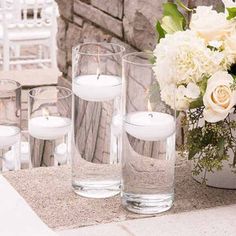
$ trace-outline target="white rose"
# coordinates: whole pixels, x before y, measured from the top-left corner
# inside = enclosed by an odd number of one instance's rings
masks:
[[[193,14],[191,20],[190,25],[190,29],[195,32],[208,43],[208,42],[216,40],[218,41],[223,40],[229,34],[232,29],[233,25],[232,22],[227,20],[226,18],[226,14],[224,13],[219,13],[216,11],[212,9],[212,6],[208,7],[204,6],[200,6],[196,8],[196,13]]]
[[[234,81],[232,76],[226,72],[222,71],[218,71],[220,72],[217,72],[208,80],[207,87],[206,91],[203,97],[203,101],[205,108],[203,113],[204,115],[204,119],[208,122],[214,123],[219,121],[224,120],[231,111],[231,110],[236,103],[236,92],[231,89],[231,85],[232,85]]]
[[[232,0],[222,0],[223,4],[224,2],[225,8],[229,8],[236,7],[236,2],[235,2]]]

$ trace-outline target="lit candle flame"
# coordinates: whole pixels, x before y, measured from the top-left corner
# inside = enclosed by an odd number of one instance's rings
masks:
[[[151,112],[147,115],[152,118],[153,118],[153,114],[151,113],[152,111],[152,106],[150,101],[148,98],[148,103],[147,107],[148,105],[148,111]]]
[[[42,114],[45,118],[46,116],[46,119],[49,119],[49,113],[48,109],[44,108],[42,108]]]
[[[100,48],[98,45],[97,50],[97,81],[100,77],[100,57],[99,56],[100,52]]]
[[[150,100],[148,98],[148,105],[147,105],[149,113],[150,112],[152,112],[152,106]]]
[[[99,67],[97,67],[97,71],[96,76],[97,74],[97,79],[99,79],[100,75],[100,71]]]

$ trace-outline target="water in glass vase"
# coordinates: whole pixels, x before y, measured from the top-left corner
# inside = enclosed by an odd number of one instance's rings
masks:
[[[0,125],[0,171],[11,171],[20,169],[20,130],[18,127],[9,125]]]
[[[71,160],[71,135],[72,134],[68,133],[62,136],[56,137],[53,139],[48,139],[47,137],[43,138],[39,138],[36,136],[32,136],[32,134],[29,135],[30,151],[31,157],[31,161],[30,163],[31,167],[52,166],[59,166],[67,164],[69,164]],[[70,128],[68,125],[68,129]]]
[[[74,115],[75,113],[75,149],[76,153],[73,155],[72,166],[72,185],[76,193],[84,197],[99,198],[105,198],[113,196],[120,192],[120,168],[119,145],[121,133],[118,117],[120,113],[120,102],[122,82],[121,75],[121,58],[126,48],[116,44],[103,42],[99,43],[93,42],[80,44],[73,48],[72,53],[72,67],[73,89],[75,96]]]
[[[87,101],[75,96],[75,140],[76,148],[72,166],[72,185],[76,193],[82,196],[96,198],[104,198],[114,196],[120,192],[120,164],[119,145],[121,136],[119,120],[118,118],[119,112],[120,96],[112,100],[96,102],[92,101]]]
[[[174,198],[174,177],[175,155],[175,133],[172,134],[164,139],[157,141],[144,141],[132,136],[124,131],[123,144],[123,149],[122,182],[122,204],[130,211],[143,214],[151,214],[165,211],[171,208]]]

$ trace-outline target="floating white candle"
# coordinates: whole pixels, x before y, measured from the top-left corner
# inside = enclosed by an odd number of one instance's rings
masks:
[[[39,139],[50,140],[54,140],[63,136],[69,133],[71,129],[71,121],[69,118],[53,116],[38,116],[40,117],[35,117],[30,119],[29,122],[29,134],[35,138]]]
[[[125,118],[125,129],[127,133],[138,139],[148,141],[157,141],[165,139],[170,136],[175,132],[175,121],[174,117],[170,115],[165,113],[155,112],[136,112],[132,113],[129,113]]]
[[[82,75],[75,78],[73,84],[73,92],[79,97],[84,100],[89,101],[97,101],[95,102],[112,100],[116,97],[120,95],[121,91],[121,78],[117,76],[107,75],[101,75],[97,74],[99,75]]]
[[[10,146],[14,144],[20,140],[20,129],[18,127],[14,126],[12,126],[0,125],[0,148],[6,147]]]
[[[65,164],[67,161],[67,154],[68,152],[67,147],[65,143],[62,143],[60,144],[55,147],[54,156],[58,163],[63,164]]]
[[[7,152],[3,155],[3,165],[5,169],[11,171],[15,170],[15,160],[16,162],[15,158],[16,158],[14,154],[14,152],[15,151],[11,150]]]
[[[14,150],[10,150],[4,154],[4,167],[8,170],[15,170],[15,164],[16,152],[15,154]],[[29,162],[29,157],[30,159],[29,152],[29,143],[27,142],[21,142],[20,155],[20,160],[21,164],[28,164]]]
[[[116,115],[114,115],[112,119],[111,126],[111,131],[113,135],[118,136],[122,133],[122,116],[118,114]]]
[[[28,164],[29,162],[30,155],[28,154],[30,154],[29,147],[29,143],[27,142],[21,142],[21,157],[20,155],[21,164]]]

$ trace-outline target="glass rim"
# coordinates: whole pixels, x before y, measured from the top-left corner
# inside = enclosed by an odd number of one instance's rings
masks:
[[[0,87],[0,91],[8,91],[8,92],[12,91],[16,91],[16,90],[21,88],[22,86],[19,82],[11,79],[0,79],[0,85],[2,81],[3,82],[10,82],[15,84],[17,86],[15,88],[11,88],[7,89],[8,88],[2,89]]]
[[[152,55],[153,57],[153,52],[134,52],[126,54],[122,57],[122,62],[125,63],[123,62],[128,63],[133,65],[151,67],[154,65],[151,62],[147,63],[134,62],[136,61],[129,59],[128,58],[132,56],[135,58],[136,58],[140,55],[147,55],[145,56]]]
[[[80,46],[93,45],[111,45],[116,46],[116,47],[121,49],[120,51],[112,53],[96,53],[84,52],[80,52],[79,50],[78,54],[86,56],[107,56],[118,55],[124,53],[126,51],[125,47],[121,45],[116,43],[104,42],[84,42],[86,43],[81,43],[73,47],[72,46],[72,50],[73,52],[77,50]]]
[[[64,96],[58,97],[57,100],[65,99],[68,98],[73,95],[73,93],[71,89],[61,86],[54,85],[56,86],[40,86],[33,88],[28,91],[28,96],[31,98],[39,100],[49,100],[52,98],[39,98],[36,96],[31,94],[32,91],[43,88],[45,89],[54,88],[60,89],[68,92],[68,94]]]

